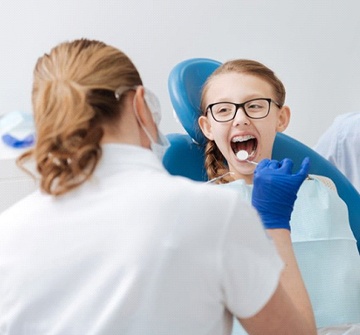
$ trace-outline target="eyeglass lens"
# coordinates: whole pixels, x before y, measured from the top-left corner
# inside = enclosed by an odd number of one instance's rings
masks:
[[[211,106],[211,111],[213,116],[216,121],[225,122],[233,119],[238,109],[242,107],[248,117],[256,119],[265,117],[268,115],[270,107],[270,102],[265,99],[255,99],[246,102],[242,104],[238,104],[227,102],[220,103],[216,103]]]

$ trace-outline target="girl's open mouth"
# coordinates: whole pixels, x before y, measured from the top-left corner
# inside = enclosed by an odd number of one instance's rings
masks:
[[[250,135],[245,135],[247,136],[237,136],[231,139],[231,146],[233,151],[235,155],[241,150],[245,150],[248,153],[249,157],[248,155],[249,158],[253,156],[254,156],[257,146],[257,140],[254,136]]]

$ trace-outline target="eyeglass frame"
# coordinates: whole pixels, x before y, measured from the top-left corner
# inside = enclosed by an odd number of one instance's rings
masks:
[[[265,118],[269,115],[271,106],[271,102],[275,104],[278,108],[282,108],[282,106],[271,98],[254,98],[256,99],[251,99],[246,101],[242,103],[238,103],[230,102],[226,101],[213,103],[208,105],[205,110],[205,117],[207,114],[209,109],[214,120],[221,123],[228,122],[234,120],[236,116],[239,109],[242,108],[243,111],[248,118],[253,119],[261,119]],[[249,116],[244,107],[246,104],[252,101],[256,101],[257,100],[265,100],[268,102],[269,106],[268,110],[265,116],[257,117],[255,117]],[[213,106],[219,104],[223,104],[221,103],[225,103],[234,105],[236,108],[235,112],[232,118],[228,120],[224,121],[218,121],[214,116],[212,109]]]

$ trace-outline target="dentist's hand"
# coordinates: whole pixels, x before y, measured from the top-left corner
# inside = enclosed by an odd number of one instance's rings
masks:
[[[280,228],[290,230],[290,219],[294,203],[297,197],[297,193],[302,183],[308,174],[310,163],[309,158],[305,158],[302,163],[300,169],[296,174],[292,174],[293,163],[292,160],[286,158],[280,162],[273,160],[265,159],[260,162],[257,166],[254,173],[254,186],[252,196],[252,203],[258,212],[266,229],[275,229]]]

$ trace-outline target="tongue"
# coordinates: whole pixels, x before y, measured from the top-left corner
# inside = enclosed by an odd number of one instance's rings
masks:
[[[237,142],[236,144],[236,148],[234,148],[234,151],[237,153],[241,151],[245,151],[248,155],[250,155],[254,149],[254,146],[255,144],[253,139],[250,139],[250,140],[242,142]],[[242,154],[240,155],[244,155],[246,154]]]

